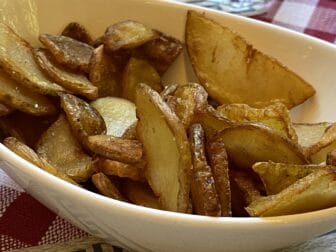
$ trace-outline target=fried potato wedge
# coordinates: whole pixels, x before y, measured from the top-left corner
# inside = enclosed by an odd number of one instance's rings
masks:
[[[106,175],[116,176],[124,178],[128,178],[135,181],[139,181],[143,182],[146,181],[142,170],[134,165],[120,162],[118,161],[102,158],[101,157],[99,161],[100,171],[102,172]]]
[[[57,62],[61,64],[66,66],[71,69],[85,72],[89,72],[89,67],[91,55],[93,51],[93,47],[87,44],[65,36],[59,36],[48,34],[40,34],[39,38],[41,42],[51,53],[54,57]]]
[[[177,86],[175,93],[174,91],[174,96],[176,99],[174,105],[172,106],[175,113],[179,117],[186,129],[188,129],[195,119],[199,114],[204,113],[207,108],[208,104],[207,99],[208,95],[204,88],[200,84],[194,83],[187,83],[189,84],[181,85]]]
[[[293,126],[296,133],[298,137],[298,144],[304,148],[307,148],[313,145],[319,141],[322,137],[325,131],[331,124],[331,123],[326,122],[322,122],[320,123],[294,123]]]
[[[329,169],[316,171],[299,180],[279,193],[274,195],[260,198],[251,203],[246,209],[251,216],[260,216],[264,217],[269,216],[278,216],[292,214],[302,213],[336,206],[336,172],[334,167]]]
[[[145,171],[146,178],[154,193],[158,196],[163,209],[180,212],[187,212],[189,207],[189,199],[191,172],[192,163],[189,142],[183,125],[157,92],[144,84],[139,84],[136,90],[135,102],[137,109],[137,113],[139,120],[137,130],[139,138],[143,144],[144,150],[147,160],[147,165]]]
[[[85,182],[92,174],[91,157],[86,154],[82,149],[80,144],[71,130],[70,125],[66,119],[65,115],[61,114],[57,120],[43,133],[37,144],[36,149],[38,155],[60,171],[64,173],[77,182]]]
[[[258,162],[253,165],[252,169],[258,174],[262,181],[266,189],[267,195],[271,195],[276,194],[288,187],[294,183],[298,180],[320,169],[329,169],[329,166],[313,165],[299,165],[279,163],[269,162]]]
[[[261,124],[251,123],[236,123],[238,124],[225,129],[216,135],[215,138],[219,139],[224,142],[229,158],[235,166],[239,168],[250,169],[254,163],[262,161],[268,161],[297,164],[307,164],[307,161],[300,147],[281,135],[276,131],[268,127]]]
[[[221,216],[232,216],[231,203],[231,194],[229,172],[229,168],[228,159],[224,143],[216,139],[207,141],[206,145],[207,155],[212,172],[215,184],[216,189],[221,207]]]
[[[155,31],[141,23],[135,21],[127,20],[128,21],[123,21],[112,25],[107,28],[104,37],[104,44],[107,50],[112,52],[121,49],[131,49],[139,46],[157,37],[157,33]]]
[[[102,134],[106,133],[106,126],[104,120],[97,110],[91,106],[83,100],[73,95],[69,94],[60,94],[61,105],[66,115],[68,122],[69,122],[73,132],[79,141],[86,147],[87,145],[87,140],[88,136]]]
[[[46,78],[39,68],[34,59],[32,52],[31,53],[32,48],[30,44],[14,33],[12,29],[5,25],[0,22],[0,65],[4,71],[12,77],[12,78],[26,86],[28,88],[34,90],[39,93],[43,94],[47,94],[51,95],[56,96],[58,92],[64,91],[64,89],[60,86]]]
[[[0,104],[0,117],[6,116],[7,115],[13,112],[14,110],[13,108],[5,104],[1,103]],[[1,76],[0,78],[1,80]]]
[[[206,159],[205,150],[205,139],[204,132],[200,124],[192,124],[189,130],[189,138],[192,156],[193,163],[193,167],[191,181],[191,196],[193,207],[193,209],[196,214],[210,216],[221,216],[221,206],[217,192],[215,186],[215,182],[213,174],[211,168],[208,164]]]
[[[12,151],[24,159],[44,170],[49,173],[62,179],[73,184],[78,185],[78,184],[67,175],[61,171],[55,168],[42,158],[39,157],[35,151],[17,139],[13,137],[9,137],[5,139],[4,138],[3,144],[7,147]]]
[[[104,174],[102,173],[95,173],[91,178],[91,179],[93,183],[96,187],[100,193],[108,197],[118,200],[123,201],[127,201],[124,197],[120,192],[116,185]]]
[[[135,104],[123,98],[113,97],[103,97],[91,102],[91,106],[96,109],[103,118],[105,122],[107,130],[106,134],[111,135],[117,137],[122,137],[129,128],[133,125],[137,123],[136,110]]]
[[[165,73],[175,60],[181,53],[183,48],[182,42],[175,38],[163,33],[156,31],[158,33],[158,37],[154,39],[149,41],[139,48],[137,51],[139,51],[141,55],[153,65],[161,77]]]
[[[98,97],[113,96],[119,96],[121,90],[121,86],[118,80],[119,76],[118,75],[116,66],[111,57],[104,52],[104,47],[105,46],[101,45],[94,49],[91,58],[90,63],[89,78],[93,85],[98,88]]]
[[[78,41],[91,45],[93,42],[93,40],[91,36],[87,30],[84,26],[76,22],[70,22],[64,29],[61,34],[63,36],[69,37]]]
[[[84,74],[81,74],[68,71],[67,69],[58,64],[53,60],[52,56],[48,50],[41,48],[33,48],[33,54],[36,62],[44,73],[60,85],[66,89],[78,95],[80,95],[92,100],[98,98],[98,88],[91,83]]]
[[[327,154],[326,163],[328,165],[336,166],[336,149],[332,151]]]
[[[162,89],[161,83],[161,79],[154,67],[149,64],[146,60],[139,59],[134,57],[129,60],[123,72],[122,83],[122,97],[134,102],[135,96],[135,92],[136,86],[140,83],[145,83],[158,92],[161,92],[163,88]]]
[[[122,185],[122,190],[124,194],[129,200],[131,202],[137,205],[153,208],[158,209],[162,209],[162,207],[160,204],[158,197],[156,197],[150,187],[145,183],[136,182],[131,180],[125,180]]]
[[[287,108],[284,104],[280,103],[276,103],[263,108],[253,108],[245,104],[225,104],[217,107],[217,111],[223,116],[228,118],[234,122],[258,122],[270,127],[279,131],[279,133],[297,143],[298,138],[292,124],[290,117],[289,112]]]
[[[276,101],[283,102],[289,109],[303,102],[310,97],[314,95],[315,91],[313,87],[297,75],[276,60],[264,54],[256,49],[238,34],[194,11],[188,11],[185,36],[188,54],[195,72],[199,80],[212,98],[221,103],[244,103],[254,107],[261,107],[266,106]]]
[[[306,149],[306,154],[310,159],[313,163],[318,164],[326,161],[327,155],[332,150],[336,149],[336,124],[333,124],[327,128],[319,141]]]
[[[130,163],[136,163],[141,161],[143,153],[142,149],[142,145],[139,141],[119,138],[113,136],[105,135],[94,135],[88,137],[87,142],[87,147],[93,152],[104,157],[121,162]]]
[[[33,90],[27,88],[23,85],[15,81],[11,78],[4,72],[0,69],[0,101],[6,105],[18,110],[34,115],[39,116],[51,114],[55,113],[56,109],[52,102],[46,97],[33,91]]]

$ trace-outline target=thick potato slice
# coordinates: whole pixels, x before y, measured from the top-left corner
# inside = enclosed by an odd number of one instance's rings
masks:
[[[142,149],[142,145],[139,141],[119,138],[113,136],[105,135],[96,135],[92,136],[89,136],[87,140],[87,147],[93,152],[106,158],[122,162],[129,163],[133,163],[140,162],[142,158],[143,153]]]
[[[215,186],[215,182],[213,174],[211,168],[208,164],[206,159],[205,150],[205,141],[204,132],[200,124],[192,124],[189,130],[189,138],[192,156],[193,163],[193,167],[191,181],[191,197],[194,211],[196,214],[210,216],[221,216],[221,206],[217,192]]]
[[[281,135],[276,131],[268,127],[261,124],[251,123],[240,123],[225,129],[216,135],[215,138],[217,138],[224,142],[229,158],[237,168],[250,169],[254,163],[262,161],[268,161],[297,164],[306,164],[307,161],[300,147]]]
[[[89,99],[96,99],[98,96],[98,88],[89,81],[85,75],[72,72],[69,71],[65,68],[56,63],[52,58],[52,56],[48,50],[41,48],[33,48],[33,54],[36,61],[39,66],[44,73],[60,85],[66,89],[78,95],[84,96]]]
[[[232,216],[231,205],[231,194],[229,172],[229,168],[228,159],[224,143],[215,139],[213,140],[207,141],[207,155],[209,162],[213,175],[216,189],[221,207],[221,216]]]
[[[82,144],[86,147],[87,141],[88,136],[102,134],[106,133],[106,127],[105,123],[103,119],[97,110],[89,105],[88,103],[81,99],[73,95],[69,94],[60,94],[61,106],[63,109],[69,122],[72,129],[75,135]]]
[[[140,83],[145,83],[158,92],[161,92],[163,88],[162,89],[161,83],[161,79],[154,67],[150,65],[147,61],[141,59],[135,58],[131,58],[125,68],[123,72],[122,83],[122,97],[123,97],[133,102],[135,98],[135,94],[136,86]]]
[[[104,46],[102,45],[93,50],[90,62],[89,78],[92,83],[98,88],[98,97],[113,96],[119,96],[121,90],[121,86],[118,81],[119,75],[117,72],[117,69],[111,57],[104,52]]]
[[[11,107],[24,112],[27,113],[38,116],[56,113],[56,109],[52,102],[48,100],[48,98],[42,95],[37,93],[12,79],[4,72],[0,69],[0,102],[1,102]]]
[[[69,37],[78,41],[88,44],[92,44],[93,42],[93,40],[91,36],[87,30],[84,26],[76,22],[70,22],[64,29],[61,34],[63,36]]]
[[[296,133],[298,137],[298,144],[304,148],[307,148],[313,145],[319,141],[322,137],[325,131],[331,124],[331,123],[326,122],[322,122],[320,123],[294,123],[293,126]]]
[[[158,33],[158,37],[154,39],[149,41],[139,48],[137,51],[154,66],[157,71],[161,76],[165,73],[182,51],[183,47],[181,41],[166,34],[156,31]]]
[[[253,165],[252,169],[258,174],[262,181],[266,189],[267,195],[271,195],[276,194],[288,187],[300,179],[315,171],[321,169],[325,169],[329,166],[313,165],[299,165],[279,163],[269,162],[258,162]]]
[[[79,143],[71,130],[70,125],[62,113],[57,120],[43,133],[37,144],[36,149],[38,155],[60,171],[66,174],[70,177],[77,182],[83,182],[87,180],[92,174],[91,157],[86,154],[82,149]]]
[[[228,118],[234,122],[258,122],[277,130],[284,136],[287,137],[297,143],[298,138],[291,122],[289,112],[287,108],[283,103],[277,103],[260,109],[251,107],[246,104],[225,104],[217,107],[217,111],[223,116]]]
[[[142,183],[129,180],[125,180],[123,184],[122,185],[122,190],[124,194],[129,200],[131,202],[137,205],[153,208],[158,209],[162,209],[158,197],[156,197],[150,187],[146,183]]]
[[[100,98],[90,104],[94,108],[96,109],[103,118],[105,122],[107,130],[106,134],[111,135],[117,137],[122,137],[129,128],[133,125],[137,123],[136,110],[135,104],[123,98],[113,97],[103,97],[105,98]]]
[[[289,109],[303,102],[315,93],[314,88],[309,84],[293,72],[274,59],[257,50],[240,36],[229,29],[207,18],[203,15],[193,11],[189,11],[187,17],[185,38],[188,52],[192,65],[199,80],[208,92],[210,96],[220,103],[245,103],[254,107],[261,107],[266,106],[276,101],[283,102]]]
[[[78,184],[67,175],[61,171],[55,168],[51,165],[44,159],[39,157],[35,151],[17,139],[13,137],[9,137],[3,140],[3,142],[5,146],[24,159],[44,170],[47,172],[64,180],[76,185]]]
[[[93,183],[96,187],[100,193],[108,197],[118,200],[123,201],[127,201],[124,197],[120,192],[116,185],[104,174],[102,173],[95,173],[91,178],[91,179]]]
[[[89,67],[91,55],[93,51],[93,47],[89,45],[65,36],[59,36],[47,34],[40,34],[39,38],[41,42],[52,54],[57,62],[66,66],[71,69],[85,72],[89,72]]]
[[[326,161],[327,155],[330,151],[333,151],[336,147],[336,124],[333,124],[327,128],[319,141],[306,149],[306,154],[310,159],[313,163],[318,164]]]
[[[154,193],[158,196],[163,209],[179,212],[187,212],[189,207],[189,200],[191,169],[192,165],[190,149],[186,132],[183,125],[157,92],[145,84],[141,84],[137,86],[135,102],[139,121],[137,129],[139,139],[143,144],[145,154],[146,152],[147,166],[145,172],[146,177]]]
[[[26,86],[26,87],[35,91],[42,94],[57,95],[58,92],[65,91],[62,87],[52,82],[44,76],[44,75],[40,70],[34,59],[33,55],[31,51],[32,49],[31,45],[16,34],[7,26],[1,23],[0,24],[0,65],[4,71],[8,73],[12,78]]]
[[[251,216],[260,216],[264,217],[269,216],[278,216],[292,214],[302,213],[336,206],[336,172],[334,167],[324,170],[319,170],[310,174],[296,182],[279,193],[274,195],[260,198],[249,205],[246,209]]]
[[[112,25],[108,27],[105,33],[104,38],[104,44],[107,50],[112,52],[121,49],[131,49],[139,46],[157,37],[157,33],[143,24],[135,21],[127,20],[128,21],[123,21]]]

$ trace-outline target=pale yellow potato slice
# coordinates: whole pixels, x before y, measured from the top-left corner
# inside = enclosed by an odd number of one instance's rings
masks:
[[[325,131],[331,124],[331,123],[326,122],[323,122],[319,123],[294,123],[293,126],[295,130],[298,137],[298,144],[304,148],[307,148],[317,143],[322,137]]]
[[[26,87],[35,91],[42,94],[47,94],[56,96],[58,92],[65,91],[62,87],[46,78],[44,74],[40,70],[34,59],[32,52],[32,48],[30,44],[14,33],[12,29],[5,25],[0,22],[0,65],[12,78],[26,86]]]
[[[134,57],[129,60],[123,72],[122,81],[122,97],[134,102],[136,86],[140,83],[145,83],[158,92],[161,92],[163,88],[161,85],[161,79],[159,75],[153,66],[149,64],[146,60],[135,58]]]
[[[36,61],[39,66],[44,73],[60,85],[71,92],[78,95],[83,96],[89,99],[96,99],[98,96],[98,88],[91,83],[85,75],[78,73],[72,72],[58,64],[53,60],[52,56],[48,50],[41,48],[33,48],[33,54]]]
[[[52,102],[46,97],[28,88],[12,79],[8,74],[4,72],[0,69],[0,101],[6,105],[18,110],[34,115],[39,116],[44,115],[56,113],[56,109]]]
[[[199,80],[208,92],[210,97],[221,103],[245,103],[251,106],[258,107],[266,106],[276,101],[283,102],[289,109],[303,102],[315,93],[314,88],[309,84],[293,72],[274,59],[257,50],[243,38],[236,33],[225,27],[217,23],[194,11],[188,11],[185,35],[187,48],[192,65]]]
[[[331,168],[327,166],[315,165],[300,165],[279,163],[269,162],[258,162],[253,165],[252,169],[258,174],[262,181],[266,189],[267,195],[271,195],[276,194],[288,187],[294,183],[298,180],[310,174],[311,173],[320,169],[326,169]]]
[[[234,122],[258,122],[277,130],[284,136],[287,137],[297,143],[298,138],[292,124],[290,117],[289,112],[287,108],[284,104],[280,103],[276,103],[263,108],[255,108],[251,107],[246,104],[225,104],[217,107],[217,111],[223,116],[228,118]]]
[[[97,110],[104,120],[106,125],[107,130],[106,134],[111,135],[117,137],[122,137],[131,126],[137,123],[138,120],[136,116],[136,109],[135,104],[125,99],[116,97],[103,97],[105,98],[100,98],[90,103],[90,105]]]
[[[60,171],[64,173],[77,182],[83,182],[90,178],[92,174],[91,157],[83,151],[80,144],[74,135],[64,114],[61,114],[57,120],[44,132],[37,143],[36,150],[38,155]]]
[[[135,102],[139,119],[138,128],[137,127],[138,136],[142,143],[146,154],[147,164],[145,171],[146,178],[154,193],[158,196],[163,209],[179,212],[187,212],[189,207],[189,199],[191,172],[192,163],[190,149],[186,132],[183,125],[157,92],[145,84],[141,84],[137,86]]]
[[[300,147],[296,144],[281,135],[276,131],[268,127],[261,124],[251,123],[237,123],[235,125],[225,129],[215,136],[224,142],[229,158],[236,167],[247,169],[250,169],[254,163],[262,161],[268,161],[297,164],[307,164],[307,161]]]
[[[336,206],[336,172],[334,166],[331,169],[319,170],[310,174],[296,182],[279,193],[274,195],[260,198],[251,203],[246,209],[251,216],[259,216],[263,217],[270,216],[277,216],[301,213],[328,208]]]

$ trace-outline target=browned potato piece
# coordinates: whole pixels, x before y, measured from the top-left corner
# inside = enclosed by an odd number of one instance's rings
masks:
[[[91,179],[93,183],[96,187],[100,193],[108,197],[118,200],[122,201],[126,201],[126,200],[122,194],[120,192],[116,186],[107,176],[102,173],[95,173],[91,178]]]
[[[8,74],[14,79],[24,85],[28,88],[42,94],[57,95],[58,92],[64,91],[64,89],[60,86],[46,78],[39,68],[35,61],[31,51],[32,48],[31,45],[16,34],[7,26],[1,23],[0,24],[0,67]]]
[[[3,144],[15,153],[24,159],[51,174],[71,183],[77,185],[77,183],[64,173],[58,170],[52,166],[45,160],[39,157],[34,150],[29,147],[17,139],[13,137],[9,137],[5,139],[4,138]]]
[[[147,27],[143,24],[135,21],[127,20],[128,21],[123,21],[112,25],[108,27],[105,33],[104,38],[104,44],[107,50],[112,52],[121,49],[131,49],[139,46],[157,37],[156,32],[151,29]]]
[[[118,161],[102,158],[100,158],[100,171],[107,175],[129,178],[136,181],[146,181],[142,170],[135,166],[130,164],[124,163]]]
[[[331,151],[335,149],[336,149],[336,124],[333,124],[327,128],[319,141],[308,148],[306,149],[306,153],[309,158],[311,159],[312,163],[318,164],[326,161],[327,154]]]
[[[162,209],[161,205],[160,205],[158,197],[156,197],[150,187],[146,183],[142,183],[129,180],[125,180],[122,185],[122,190],[124,194],[129,200],[131,202],[137,205],[153,208],[158,209]]]
[[[139,141],[119,138],[113,136],[105,135],[94,135],[88,137],[87,142],[87,147],[93,152],[106,158],[122,162],[129,163],[135,163],[141,161],[142,157],[142,145]]]
[[[228,118],[234,122],[258,122],[270,127],[279,131],[279,133],[297,143],[298,138],[291,122],[289,112],[287,108],[284,104],[280,103],[276,103],[269,106],[262,108],[253,108],[245,104],[225,104],[218,107],[217,110],[220,114]]]
[[[144,150],[146,154],[147,164],[145,171],[146,178],[154,193],[158,196],[163,209],[179,212],[187,212],[189,207],[190,180],[192,163],[190,149],[186,132],[183,125],[157,92],[145,84],[141,84],[137,86],[135,102],[137,109],[137,113],[139,120],[137,130],[139,138],[143,144]]]
[[[89,105],[96,109],[103,118],[105,122],[107,130],[106,134],[111,135],[117,137],[122,137],[129,128],[133,125],[137,123],[136,110],[135,104],[123,98],[115,97],[103,97],[105,98],[100,98],[96,100]]]
[[[258,162],[253,165],[252,169],[258,174],[262,181],[266,189],[267,195],[271,195],[276,194],[288,187],[300,179],[315,171],[321,169],[325,169],[329,166],[311,165],[299,165],[279,163],[269,162]]]
[[[62,86],[66,89],[74,93],[85,97],[89,99],[96,99],[98,96],[98,88],[89,81],[85,75],[72,72],[69,71],[65,68],[58,64],[53,60],[52,56],[48,50],[41,48],[33,48],[33,54],[37,63],[40,67],[43,72],[57,83]]]
[[[322,170],[318,170],[299,180],[279,193],[274,195],[260,198],[249,205],[246,209],[251,216],[260,216],[264,217],[269,216],[277,216],[301,213],[328,208],[336,206],[336,172],[334,166],[333,168]]]
[[[163,90],[162,90],[160,94],[163,99],[163,100],[167,102],[167,99],[171,96],[173,96],[178,86],[177,84],[169,84],[165,86]]]
[[[194,122],[198,115],[205,112],[207,108],[208,104],[207,99],[208,95],[204,88],[200,85],[196,83],[190,83],[183,85],[179,85],[174,93],[174,97],[176,98],[174,105],[174,111],[179,118],[187,130],[193,122]]]
[[[52,114],[56,112],[56,110],[52,102],[48,100],[48,98],[33,91],[27,88],[26,87],[10,78],[6,73],[0,70],[0,101],[5,104],[11,107],[30,114],[39,116],[48,114]]]
[[[152,64],[161,76],[165,73],[182,51],[183,47],[181,41],[166,34],[157,31],[159,37],[144,44],[143,46],[139,47],[138,51]]]
[[[326,164],[329,165],[336,166],[336,149],[332,151],[327,154]]]
[[[204,132],[200,124],[192,124],[189,130],[189,135],[193,164],[192,176],[191,183],[191,197],[194,210],[196,214],[210,216],[221,216],[221,207],[215,185],[213,174],[210,167],[207,163],[205,152],[205,145]]]
[[[93,47],[89,45],[65,36],[59,36],[47,34],[43,34],[39,36],[41,42],[52,54],[58,63],[62,64],[73,70],[76,70],[85,72],[89,72],[89,67],[91,55],[93,51]]]
[[[215,139],[207,142],[207,154],[209,162],[213,175],[216,189],[221,207],[221,216],[232,216],[231,207],[231,194],[229,174],[229,168],[228,159],[224,143]]]
[[[136,130],[137,126],[137,120],[136,122],[129,126],[126,130],[122,135],[121,137],[125,139],[135,139],[137,138],[137,134]]]
[[[0,117],[6,116],[7,115],[11,113],[11,111],[12,113],[14,109],[11,107],[2,103],[0,103]],[[0,78],[1,80],[1,76]]]
[[[63,109],[69,122],[73,132],[80,142],[86,147],[87,143],[87,137],[93,135],[104,134],[106,131],[106,126],[104,121],[100,114],[99,114],[95,108],[91,107],[88,103],[81,99],[77,97],[70,94],[60,94],[61,102],[61,106]]]
[[[93,42],[93,40],[91,36],[87,30],[84,26],[76,22],[70,22],[64,29],[61,34],[63,36],[69,37],[78,41],[88,44],[92,44]]]
[[[268,161],[297,164],[306,164],[307,161],[300,147],[281,135],[276,131],[268,127],[261,124],[249,123],[240,123],[225,129],[216,135],[215,138],[219,139],[224,142],[229,158],[237,168],[250,169],[254,163],[262,161]]]
[[[111,57],[104,53],[104,46],[102,45],[93,50],[90,62],[89,78],[92,83],[98,88],[99,97],[112,96],[119,96],[121,91],[121,87],[118,82],[118,76],[117,69]]]
[[[135,97],[135,93],[136,87],[139,83],[144,83],[148,85],[155,90],[159,92],[162,90],[161,79],[154,67],[150,65],[147,61],[141,59],[135,58],[131,58],[125,68],[123,72],[122,83],[122,97],[134,102]]]
[[[39,156],[44,159],[53,166],[60,171],[66,174],[70,177],[77,182],[83,182],[87,180],[92,174],[91,157],[86,154],[82,149],[79,143],[75,137],[74,137],[70,127],[70,125],[63,114],[61,114],[56,122],[53,123],[42,135],[37,144],[36,150]]]
[[[187,48],[192,65],[199,80],[212,98],[221,103],[244,103],[254,107],[261,107],[266,106],[276,101],[283,102],[289,109],[303,102],[310,97],[314,95],[315,91],[313,87],[293,72],[274,59],[264,54],[256,49],[238,34],[194,11],[188,11],[185,36]]]
[[[304,148],[307,148],[313,145],[319,141],[322,137],[325,131],[331,124],[331,123],[326,122],[323,122],[319,123],[294,123],[293,126],[298,137],[298,144]]]

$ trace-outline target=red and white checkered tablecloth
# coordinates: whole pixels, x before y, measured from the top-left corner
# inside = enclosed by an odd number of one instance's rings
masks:
[[[26,193],[7,176],[0,168],[0,251],[5,251],[30,247],[47,244],[60,243],[89,236],[87,234],[60,218]],[[267,13],[253,17],[254,18],[268,22],[314,36],[336,44],[336,0],[273,0],[269,5]],[[0,167],[5,164],[0,163]]]

